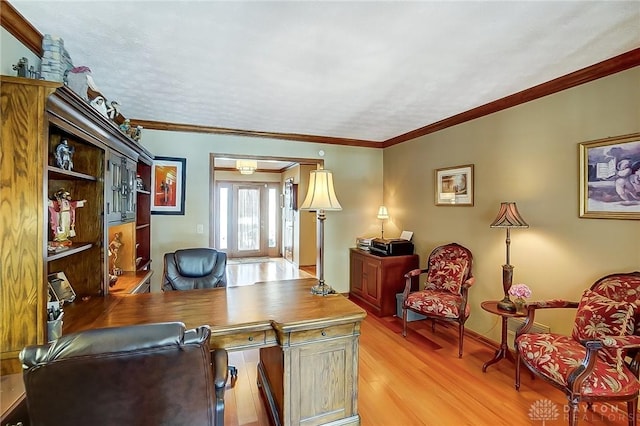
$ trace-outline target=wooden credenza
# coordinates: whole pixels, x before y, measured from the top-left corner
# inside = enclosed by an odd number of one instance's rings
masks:
[[[405,283],[404,275],[411,270],[419,268],[419,256],[415,254],[399,256],[378,256],[356,248],[350,248],[350,290],[349,297],[362,303],[371,312],[378,316],[388,316],[396,313],[396,294],[403,291]],[[413,286],[418,286],[416,281]]]

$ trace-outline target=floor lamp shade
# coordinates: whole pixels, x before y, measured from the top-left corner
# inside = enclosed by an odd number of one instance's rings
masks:
[[[312,293],[325,296],[335,292],[331,287],[325,284],[324,279],[324,231],[325,211],[339,211],[343,209],[337,199],[333,184],[333,177],[330,171],[323,169],[310,171],[309,187],[305,198],[300,208],[301,210],[316,211],[317,215],[317,263],[318,283],[311,288]]]
[[[310,171],[309,187],[305,198],[300,209],[314,211],[318,210],[333,211],[339,211],[343,209],[337,199],[334,188],[332,172],[324,169]]]
[[[502,265],[503,273],[503,284],[504,298],[498,304],[498,308],[511,312],[516,312],[516,305],[510,300],[508,292],[512,284],[513,278],[513,267],[510,263],[510,228],[528,228],[529,226],[523,219],[518,210],[515,202],[502,202],[497,216],[490,226],[492,228],[506,228],[506,263]]]

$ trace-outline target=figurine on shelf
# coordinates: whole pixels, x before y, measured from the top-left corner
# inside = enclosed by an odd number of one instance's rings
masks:
[[[101,96],[98,96],[91,101],[90,100],[90,105],[94,107],[101,115],[108,118],[108,115],[106,103],[105,99]]]
[[[68,87],[80,96],[86,101],[89,101],[88,90],[90,86],[91,71],[89,67],[83,66],[71,68],[67,74],[66,80]]]
[[[113,121],[115,121],[115,119],[120,113],[120,104],[116,101],[111,101],[109,106],[107,108],[107,114],[109,118]]]
[[[82,200],[72,201],[70,193],[63,188],[54,193],[54,199],[48,201],[48,207],[50,215],[51,228],[54,236],[51,246],[55,247],[60,246],[69,246],[73,243],[69,239],[76,236],[75,229],[75,212],[77,208],[84,207],[86,200]]]
[[[63,139],[55,148],[55,155],[56,165],[60,168],[66,170],[73,171],[73,155],[75,151],[75,148],[69,145],[67,139]]]
[[[122,269],[117,265],[119,264],[118,257],[120,248],[125,244],[122,241],[122,232],[115,233],[112,241],[110,242],[108,247],[109,251],[109,255],[111,258],[111,262],[112,266],[111,273],[116,276],[122,275]]]
[[[144,182],[140,174],[137,174],[136,177],[136,190],[141,191],[145,191]]]
[[[125,119],[123,123],[119,125],[120,130],[127,135],[129,134],[131,128],[130,121],[129,119]]]
[[[18,62],[18,63],[12,66],[13,70],[17,72],[17,76],[20,77],[27,77],[28,71],[28,60],[26,57],[22,57]]]
[[[129,132],[130,137],[135,141],[138,142],[140,141],[143,127],[139,125],[134,128],[132,126]]]

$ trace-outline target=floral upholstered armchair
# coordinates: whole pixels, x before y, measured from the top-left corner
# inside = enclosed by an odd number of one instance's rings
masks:
[[[586,402],[590,404],[601,401],[627,401],[628,425],[633,426],[637,424],[638,397],[640,389],[638,378],[640,362],[640,272],[611,274],[600,279],[589,289],[584,292],[579,303],[560,300],[527,303],[528,315],[523,325],[516,333],[516,368],[515,387],[519,390],[521,363],[538,376],[567,394],[569,409],[569,426],[577,425],[579,402]],[[577,310],[571,337],[552,333],[529,333],[537,309],[572,308]]]
[[[406,283],[403,295],[403,336],[407,336],[407,310],[413,311],[432,320],[432,331],[435,331],[435,320],[452,321],[458,323],[459,335],[459,341],[458,356],[462,357],[463,347],[464,325],[470,314],[470,309],[468,303],[468,290],[474,284],[475,279],[472,275],[472,268],[473,256],[468,249],[456,243],[451,243],[435,248],[430,255],[425,269],[416,269],[405,274]],[[426,281],[423,290],[413,291],[415,281],[421,274],[426,274]]]

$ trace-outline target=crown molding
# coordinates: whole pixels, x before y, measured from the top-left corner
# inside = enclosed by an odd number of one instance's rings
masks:
[[[560,77],[497,100],[431,124],[384,141],[383,146],[385,148],[457,125],[478,118],[534,100],[623,71],[640,65],[640,47],[630,51],[585,68]]]
[[[290,133],[285,133],[254,131],[207,126],[155,121],[135,119],[130,119],[131,124],[136,126],[139,125],[146,129],[150,129],[168,131],[176,131],[202,133],[221,134],[239,136],[288,140],[304,142],[343,145],[376,148],[382,148],[382,143],[373,141],[344,138]]]
[[[0,25],[4,28],[36,55],[42,58],[42,34],[29,22],[6,0],[1,0],[0,7]]]

